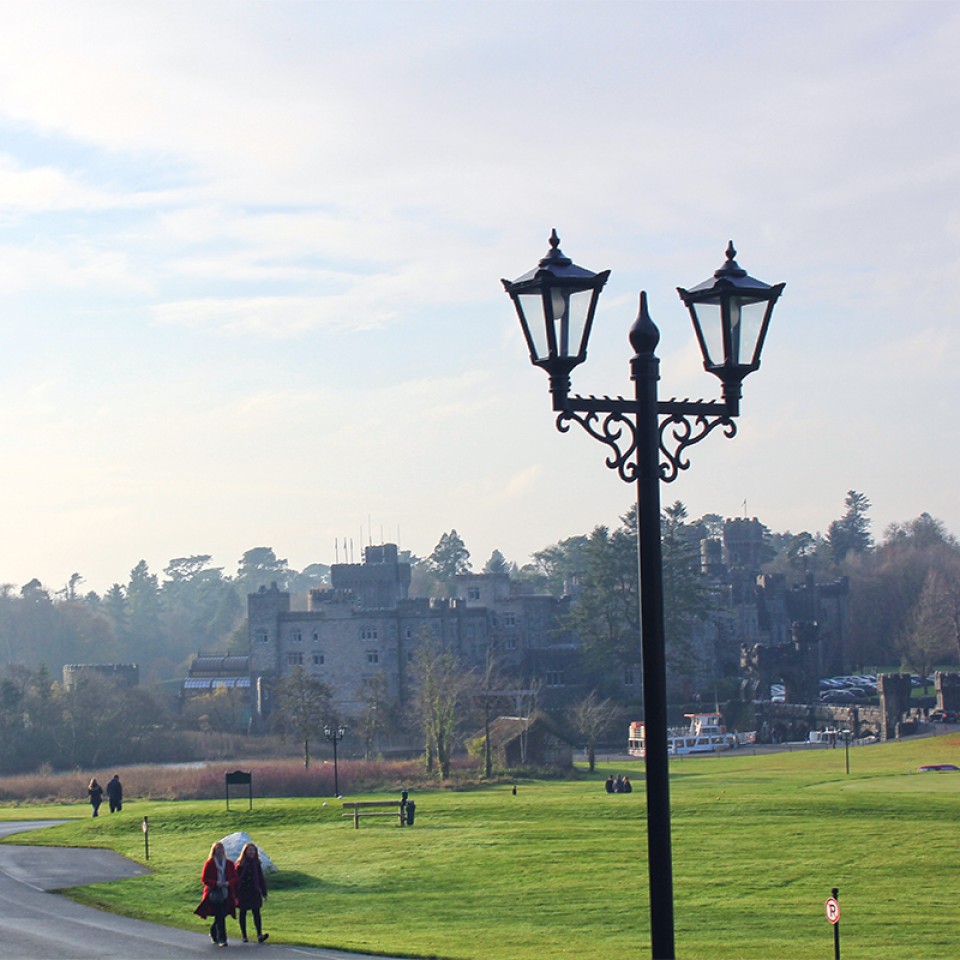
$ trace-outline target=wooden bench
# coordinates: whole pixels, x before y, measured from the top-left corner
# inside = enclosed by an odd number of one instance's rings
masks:
[[[360,818],[372,816],[387,817],[398,817],[400,827],[405,826],[405,819],[404,800],[388,800],[386,801],[369,801],[347,802],[343,803],[343,807],[346,812],[342,813],[342,817],[353,817],[355,829],[359,829]],[[386,811],[382,808],[392,808]]]

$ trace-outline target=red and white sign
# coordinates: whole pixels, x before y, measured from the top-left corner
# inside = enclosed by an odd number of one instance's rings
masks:
[[[826,900],[825,907],[825,915],[829,922],[833,924],[838,924],[840,917],[840,907],[838,902],[835,898],[831,897]]]

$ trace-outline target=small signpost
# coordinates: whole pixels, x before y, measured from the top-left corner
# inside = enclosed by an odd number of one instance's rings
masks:
[[[840,960],[840,906],[838,900],[838,896],[839,892],[838,888],[832,888],[831,895],[825,902],[825,914],[828,921],[833,925],[834,937],[834,954],[835,960]]]
[[[226,808],[229,812],[230,794],[230,785],[247,785],[249,793],[249,809],[252,809],[252,773],[237,770],[225,774]]]
[[[142,829],[144,837],[145,851],[145,859],[149,861],[149,832],[148,817],[144,815],[142,823]]]

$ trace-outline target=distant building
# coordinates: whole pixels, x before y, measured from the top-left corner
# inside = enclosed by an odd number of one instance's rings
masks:
[[[563,687],[577,688],[578,652],[570,637],[561,629],[560,620],[568,601],[525,593],[504,574],[471,574],[457,578],[457,596],[450,598],[409,598],[410,566],[400,560],[395,544],[366,547],[363,564],[335,564],[331,569],[331,588],[310,590],[308,610],[292,610],[290,595],[273,585],[248,596],[249,665],[251,679],[282,677],[299,666],[332,688],[338,713],[348,717],[362,711],[364,685],[378,675],[385,680],[389,699],[402,704],[409,699],[412,667],[420,647],[429,637],[458,655],[467,667],[484,667],[489,652],[495,652],[502,668],[542,678],[546,700]]]
[[[64,665],[62,672],[64,688],[69,690],[86,676],[96,676],[111,681],[121,687],[135,687],[139,685],[139,668],[137,664],[109,663],[97,664],[74,664]]]

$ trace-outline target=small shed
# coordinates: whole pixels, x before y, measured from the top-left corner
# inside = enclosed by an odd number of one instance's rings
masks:
[[[498,717],[490,726],[490,741],[496,764],[508,768],[524,766],[547,766],[567,769],[572,766],[574,746],[543,713],[535,713],[529,718],[506,716]]]

